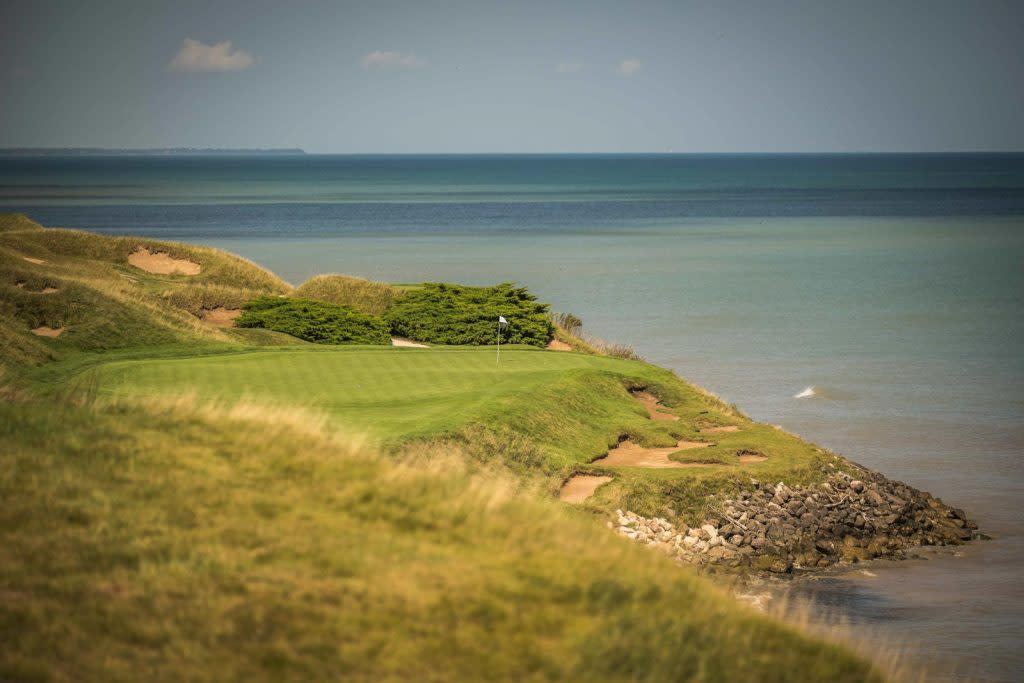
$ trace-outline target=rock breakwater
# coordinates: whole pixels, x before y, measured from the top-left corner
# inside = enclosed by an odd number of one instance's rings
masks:
[[[659,518],[646,518],[628,511],[617,511],[617,533],[659,547],[680,561],[699,565],[719,565],[781,573],[877,558],[903,558],[908,549],[923,546],[957,545],[984,536],[962,510],[952,508],[930,494],[863,468],[854,476],[841,472],[834,473],[824,482],[806,486],[788,486],[781,481],[772,486],[751,478],[749,487],[726,499],[716,502],[703,524],[693,527]]]

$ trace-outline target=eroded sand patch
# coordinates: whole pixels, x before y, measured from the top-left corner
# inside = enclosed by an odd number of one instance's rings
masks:
[[[630,441],[623,442],[613,449],[604,457],[593,462],[594,465],[613,466],[623,466],[649,468],[684,468],[717,466],[717,463],[686,463],[670,460],[669,455],[682,450],[711,447],[713,443],[682,440],[672,447],[654,448],[647,448]]]
[[[549,350],[564,351],[572,351],[573,349],[570,345],[557,339],[553,339],[547,344],[545,348]]]
[[[564,501],[570,503],[578,503],[582,502],[588,498],[603,484],[612,481],[613,477],[607,476],[581,475],[575,475],[564,484],[559,493],[559,498]]]
[[[25,256],[21,257],[26,261],[35,264],[44,264],[47,262],[41,259]]]
[[[168,275],[172,274],[197,275],[202,271],[200,264],[184,259],[175,259],[165,252],[150,252],[146,247],[139,247],[128,256],[128,264],[153,274]]]
[[[665,410],[656,396],[645,391],[641,391],[632,393],[634,398],[638,400],[645,407],[648,412],[650,419],[658,421],[677,421],[681,418],[673,414],[663,411]]]
[[[402,338],[392,338],[391,340],[392,346],[396,347],[411,348],[429,348],[428,345],[415,342],[414,341]]]
[[[699,431],[702,433],[731,433],[740,431],[740,427],[733,425],[727,425],[725,426],[720,426],[703,428]]]
[[[63,333],[65,329],[64,327],[52,328],[48,326],[41,326],[31,330],[32,333],[38,336],[52,338],[58,337]]]
[[[200,316],[203,321],[214,326],[228,328],[234,326],[234,320],[243,312],[239,309],[229,309],[221,307],[210,309],[203,309]]]

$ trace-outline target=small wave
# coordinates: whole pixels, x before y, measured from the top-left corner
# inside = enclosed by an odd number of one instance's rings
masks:
[[[817,395],[814,387],[806,387],[806,388],[794,396],[794,398],[809,398],[813,397]]]

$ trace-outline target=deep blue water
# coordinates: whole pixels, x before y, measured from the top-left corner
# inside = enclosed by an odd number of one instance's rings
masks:
[[[818,599],[841,608],[884,641],[901,638],[911,657],[930,658],[937,650],[972,680],[1024,681],[1024,581],[1024,514],[1019,507],[1024,475],[1024,157],[1019,155],[645,155],[641,156],[207,157],[0,158],[0,210],[24,211],[43,224],[212,244],[252,258],[296,283],[319,272],[343,272],[388,281],[456,280],[471,283],[519,280],[561,309],[575,312],[600,336],[635,345],[641,354],[722,395],[756,419],[780,425],[966,508],[997,540],[971,547],[960,557],[941,558],[823,581],[813,591]],[[796,400],[795,394],[812,385],[818,397]]]

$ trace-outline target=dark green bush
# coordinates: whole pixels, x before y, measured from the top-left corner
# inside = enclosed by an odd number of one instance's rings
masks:
[[[358,312],[346,306],[304,299],[269,297],[260,297],[246,304],[241,315],[235,321],[236,327],[249,328],[262,328],[285,333],[311,342],[323,344],[390,344],[388,325],[380,318]]]
[[[552,338],[553,328],[548,316],[548,304],[539,303],[527,289],[504,283],[491,287],[474,287],[441,283],[425,283],[422,288],[410,291],[392,304],[385,317],[395,335],[429,343],[459,345],[481,345],[494,344],[496,340],[496,326],[499,315],[505,317],[509,324],[502,327],[502,342],[545,346]]]

